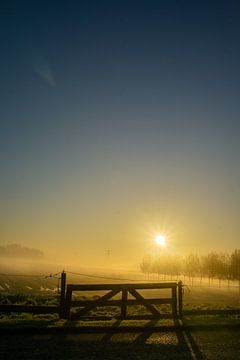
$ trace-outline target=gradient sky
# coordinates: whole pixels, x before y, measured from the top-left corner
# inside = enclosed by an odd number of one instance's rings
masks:
[[[158,232],[167,234],[170,251],[177,253],[188,251],[232,250],[239,246],[240,228],[240,6],[238,1],[140,1],[22,1],[7,1],[0,6],[0,159],[1,169],[0,186],[1,244],[16,243],[39,248],[57,259],[76,260],[81,264],[124,265],[139,263],[144,253],[155,252],[151,238]],[[111,249],[111,256],[106,256],[106,249]]]

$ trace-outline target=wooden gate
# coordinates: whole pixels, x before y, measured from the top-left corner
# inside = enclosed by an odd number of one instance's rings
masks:
[[[87,284],[77,285],[69,284],[67,287],[63,316],[65,318],[74,320],[79,319],[86,315],[95,308],[102,306],[120,306],[121,310],[121,318],[127,318],[127,306],[132,305],[142,305],[151,313],[152,317],[159,318],[164,317],[154,305],[165,304],[170,304],[173,318],[182,318],[182,281],[178,282],[158,283],[109,284],[93,284],[85,285]],[[84,292],[95,291],[109,291],[101,297],[94,300],[72,300],[72,293],[79,291]],[[149,290],[149,289],[153,290],[170,289],[171,293],[171,297],[165,298],[157,298],[151,299],[145,298],[140,294],[138,290]],[[71,307],[82,307],[74,313],[71,313]],[[120,293],[122,298],[118,299],[111,299],[116,295]],[[127,298],[130,293],[131,299]]]

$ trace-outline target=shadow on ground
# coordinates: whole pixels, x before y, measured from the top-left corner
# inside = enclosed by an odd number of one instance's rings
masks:
[[[185,329],[178,326],[155,330],[155,321],[149,322],[148,327],[140,331],[132,330],[116,331],[117,328],[120,329],[121,321],[117,320],[113,325],[114,329],[110,327],[107,332],[100,331],[90,333],[61,331],[55,332],[34,331],[12,332],[1,333],[1,339],[0,358],[9,360],[24,359],[60,359],[102,360],[112,359],[117,360],[122,359],[133,360],[186,359],[191,359],[200,360],[204,358],[190,332]]]

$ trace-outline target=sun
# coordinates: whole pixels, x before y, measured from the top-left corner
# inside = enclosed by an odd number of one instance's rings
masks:
[[[163,248],[166,247],[166,239],[164,235],[159,234],[159,235],[156,236],[154,240],[157,245]]]

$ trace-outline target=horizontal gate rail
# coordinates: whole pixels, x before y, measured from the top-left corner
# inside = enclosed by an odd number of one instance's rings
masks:
[[[59,307],[57,306],[33,306],[15,305],[0,305],[0,313],[10,313],[14,312],[19,313],[23,313],[42,314],[48,314],[59,313]]]
[[[108,290],[119,289],[120,292],[123,288],[128,289],[133,289],[131,288],[144,290],[145,289],[162,289],[173,288],[177,287],[177,283],[175,282],[170,282],[168,283],[139,283],[119,284],[77,284],[77,285],[69,284],[68,283],[67,288],[72,291],[89,291],[104,290]]]
[[[172,300],[172,298],[147,299],[144,298],[143,300],[132,299],[128,299],[125,301],[127,305],[141,305],[144,303],[143,302],[147,304],[153,304],[157,305],[166,304],[170,304]],[[93,303],[94,300],[72,300],[71,303],[71,307],[74,307],[87,306]],[[99,307],[108,305],[111,306],[121,306],[122,302],[122,300],[120,299],[118,300],[108,300],[107,303],[101,303],[97,305]]]

